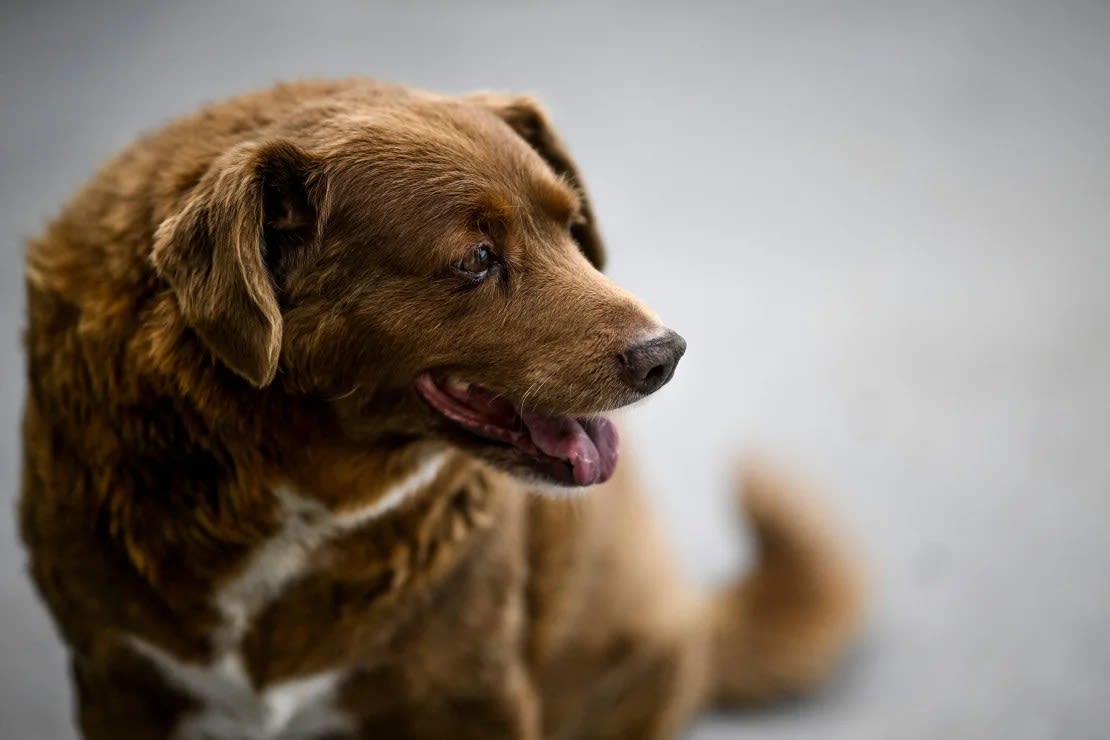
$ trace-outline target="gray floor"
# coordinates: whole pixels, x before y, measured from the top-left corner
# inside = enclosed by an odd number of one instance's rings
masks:
[[[17,486],[17,418],[23,388],[18,336],[22,321],[20,246],[106,155],[143,129],[201,102],[289,76],[366,73],[453,92],[485,87],[535,91],[545,98],[585,167],[609,242],[613,275],[650,301],[690,342],[688,357],[668,390],[630,414],[642,459],[652,476],[658,506],[690,577],[710,582],[741,562],[726,502],[726,481],[737,452],[766,447],[827,482],[843,518],[860,535],[873,565],[877,591],[870,630],[841,679],[814,702],[699,724],[691,738],[1105,738],[1110,706],[1110,419],[1110,11],[1106,5],[933,3],[882,10],[839,4],[732,3],[610,7],[501,2],[312,4],[261,1],[251,4],[6,4],[0,32],[0,230],[0,342],[3,365],[0,494],[8,511]],[[0,530],[0,738],[71,738],[62,652],[22,573],[23,558],[6,515]]]

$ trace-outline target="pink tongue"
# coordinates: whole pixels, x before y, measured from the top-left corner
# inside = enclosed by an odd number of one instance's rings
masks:
[[[609,479],[614,471],[618,455],[619,441],[615,426],[606,419],[592,419],[580,420],[568,417],[554,417],[532,412],[524,412],[521,417],[529,431],[531,439],[538,449],[547,455],[568,461],[572,465],[575,482],[579,485],[592,485]]]
[[[568,462],[572,467],[575,483],[579,485],[591,485],[608,480],[614,472],[619,452],[619,440],[615,426],[605,418],[583,419],[550,416],[535,412],[521,412],[520,418],[527,430],[527,434],[519,428],[517,412],[513,405],[497,394],[475,385],[460,387],[445,384],[441,390],[468,410],[460,421],[481,434],[510,443],[531,454],[537,450],[548,456]]]

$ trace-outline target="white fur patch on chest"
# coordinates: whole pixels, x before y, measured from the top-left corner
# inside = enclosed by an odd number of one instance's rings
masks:
[[[335,707],[334,702],[342,674],[337,670],[279,683],[260,690],[253,687],[237,653],[228,653],[209,664],[185,662],[142,640],[134,638],[131,643],[158,667],[165,679],[199,703],[200,708],[183,718],[174,731],[173,737],[182,740],[302,740],[326,734],[351,732],[354,728],[352,721]]]
[[[156,664],[168,682],[195,699],[201,707],[181,720],[173,735],[180,740],[291,740],[354,731],[353,722],[335,707],[335,699],[344,675],[341,668],[260,688],[253,686],[243,664],[240,646],[253,618],[291,583],[307,574],[313,554],[325,543],[380,517],[434,481],[446,457],[441,455],[429,459],[392,486],[372,504],[350,512],[334,513],[322,504],[284,490],[275,492],[282,508],[282,527],[248,557],[241,571],[216,590],[212,603],[224,619],[213,635],[214,660],[205,664],[183,661],[150,643],[133,636],[132,645]]]

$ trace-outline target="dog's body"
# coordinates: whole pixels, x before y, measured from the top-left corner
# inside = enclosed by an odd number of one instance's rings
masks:
[[[285,85],[208,108],[139,142],[111,161],[30,250],[28,260],[30,393],[26,407],[22,525],[34,578],[70,648],[82,731],[87,738],[669,738],[703,705],[761,700],[807,687],[825,675],[856,624],[860,596],[853,566],[817,521],[798,508],[772,476],[752,474],[746,503],[765,546],[760,565],[738,587],[708,598],[685,588],[671,569],[626,463],[616,470],[616,431],[598,413],[643,397],[667,381],[685,345],[637,302],[600,275],[601,245],[577,170],[541,112],[527,99],[487,95],[453,99],[355,80]],[[554,485],[598,487],[573,501],[528,494]]]

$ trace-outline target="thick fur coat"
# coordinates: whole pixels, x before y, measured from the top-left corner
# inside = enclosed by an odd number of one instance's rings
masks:
[[[861,593],[855,565],[818,517],[772,472],[748,470],[745,502],[762,546],[758,566],[735,586],[707,595],[683,585],[665,555],[627,459],[617,465],[617,434],[603,413],[646,396],[668,380],[685,345],[639,302],[602,275],[603,249],[581,174],[541,109],[529,98],[488,94],[449,98],[366,80],[290,83],[214,105],[145,137],[109,161],[30,248],[27,258],[29,394],[25,408],[22,525],[33,577],[69,648],[80,728],[86,738],[668,738],[704,706],[756,702],[808,688],[825,676],[857,626]],[[552,497],[551,490],[592,486],[582,497]]]

